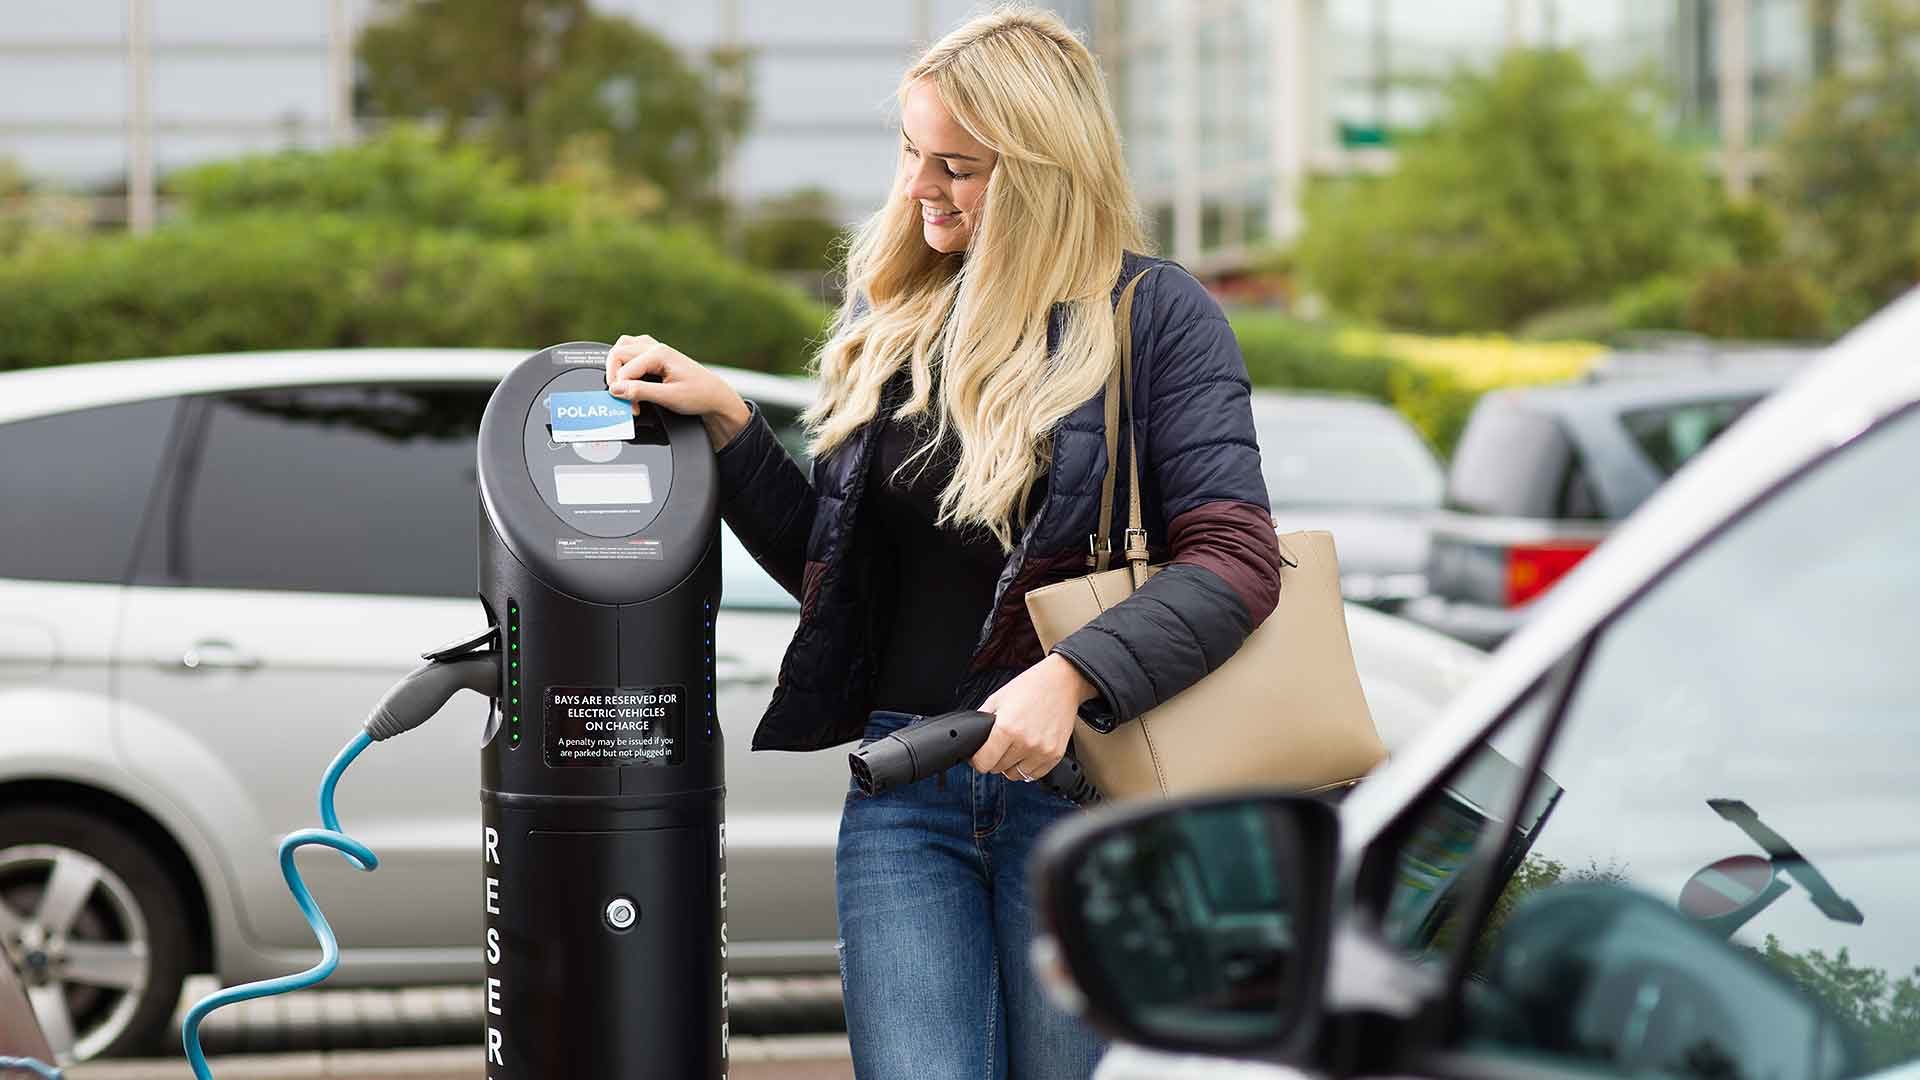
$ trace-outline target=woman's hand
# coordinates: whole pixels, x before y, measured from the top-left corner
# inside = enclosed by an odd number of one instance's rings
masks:
[[[746,425],[751,415],[744,401],[723,379],[682,353],[646,335],[621,335],[608,354],[606,377],[610,394],[633,402],[637,413],[639,402],[651,402],[675,412],[701,417],[712,446],[717,450],[732,440]]]
[[[969,761],[981,773],[998,772],[1015,781],[1035,780],[1047,774],[1062,759],[1068,747],[1079,705],[1099,693],[1096,687],[1085,678],[1073,664],[1058,654],[1049,654],[987,698],[979,708],[997,718],[987,740]]]

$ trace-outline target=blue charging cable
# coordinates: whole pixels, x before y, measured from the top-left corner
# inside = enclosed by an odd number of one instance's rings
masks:
[[[32,1058],[0,1056],[0,1070],[13,1070],[33,1072],[45,1080],[61,1080],[62,1076],[61,1070]]]
[[[359,870],[372,871],[378,867],[378,858],[367,846],[342,832],[334,804],[335,790],[344,771],[375,739],[363,730],[334,758],[323,778],[317,803],[324,828],[299,830],[285,836],[279,846],[279,860],[284,877],[299,908],[311,926],[322,949],[321,962],[303,972],[223,989],[200,1000],[187,1012],[182,1029],[183,1046],[196,1080],[213,1080],[201,1047],[198,1030],[202,1021],[213,1011],[231,1003],[308,988],[326,979],[339,964],[339,947],[334,933],[318,907],[295,865],[294,854],[300,847],[318,844],[338,851]],[[43,1076],[58,1080],[58,1073],[44,1072]]]

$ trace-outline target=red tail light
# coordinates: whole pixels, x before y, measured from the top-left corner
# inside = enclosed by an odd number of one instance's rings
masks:
[[[1507,606],[1518,607],[1542,594],[1597,546],[1597,540],[1515,545],[1509,549],[1507,564]]]

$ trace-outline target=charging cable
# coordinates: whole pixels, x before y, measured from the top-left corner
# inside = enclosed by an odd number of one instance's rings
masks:
[[[213,1080],[201,1047],[198,1028],[206,1016],[215,1010],[231,1003],[308,988],[326,979],[338,965],[339,951],[336,937],[303,880],[293,858],[298,848],[310,845],[325,846],[338,851],[359,870],[371,871],[378,867],[378,858],[367,846],[342,832],[334,804],[335,789],[343,772],[374,739],[363,730],[334,759],[323,777],[318,800],[323,829],[301,829],[285,836],[279,846],[279,862],[290,891],[323,949],[321,962],[303,972],[222,989],[200,1000],[188,1012],[182,1026],[182,1042],[196,1080]]]
[[[379,859],[369,847],[343,832],[335,808],[335,790],[346,769],[372,743],[415,728],[433,716],[455,692],[463,688],[493,696],[499,687],[497,653],[479,648],[493,638],[491,631],[459,646],[426,655],[428,662],[392,687],[373,711],[363,730],[342,749],[327,768],[319,790],[318,806],[323,828],[298,830],[285,836],[279,844],[279,862],[290,891],[323,950],[320,962],[303,972],[222,989],[200,1000],[188,1011],[182,1026],[182,1043],[196,1080],[213,1080],[199,1038],[199,1025],[212,1011],[232,1003],[309,988],[325,980],[337,967],[340,953],[337,939],[300,875],[293,856],[299,848],[310,845],[328,847],[340,852],[357,870],[376,870]],[[43,1072],[43,1076],[59,1080],[57,1072]]]
[[[32,1058],[0,1056],[0,1070],[15,1070],[35,1073],[44,1080],[62,1080],[61,1070]]]

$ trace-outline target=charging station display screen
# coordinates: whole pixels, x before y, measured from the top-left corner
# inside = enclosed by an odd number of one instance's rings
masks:
[[[564,505],[640,505],[654,502],[648,466],[643,464],[606,464],[602,465],[555,465],[553,471],[557,501]]]
[[[600,687],[556,686],[547,688],[544,697],[544,757],[550,767],[584,766],[679,765],[686,761],[686,693],[683,685],[643,687]]]

